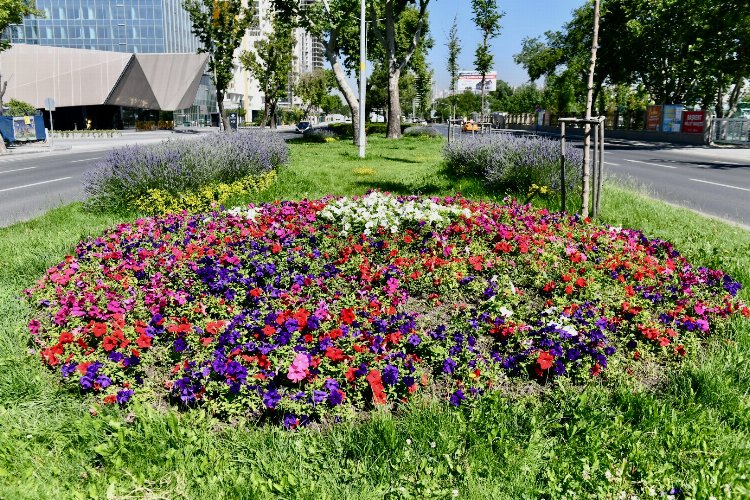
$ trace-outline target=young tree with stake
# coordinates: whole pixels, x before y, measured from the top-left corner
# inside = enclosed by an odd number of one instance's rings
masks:
[[[472,10],[474,16],[472,20],[482,33],[482,40],[476,49],[474,62],[476,71],[481,74],[481,119],[485,122],[485,112],[486,76],[490,71],[493,65],[493,57],[489,45],[490,41],[498,36],[501,28],[500,21],[504,13],[498,10],[497,0],[471,0]]]

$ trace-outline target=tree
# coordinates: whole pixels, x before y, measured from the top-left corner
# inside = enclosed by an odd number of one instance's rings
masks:
[[[349,114],[349,110],[347,106],[339,95],[328,94],[324,96],[321,102],[320,106],[323,113],[328,114],[338,114],[347,115]]]
[[[22,101],[15,99],[10,99],[8,102],[8,114],[11,116],[18,116],[35,115],[37,110],[32,104]]]
[[[455,110],[456,102],[455,95],[457,87],[458,73],[459,73],[458,58],[461,52],[460,41],[458,37],[457,17],[454,17],[453,23],[451,27],[446,45],[448,49],[448,55],[447,68],[450,79],[449,89],[451,93],[450,101],[452,105],[451,119],[455,118]]]
[[[471,0],[472,10],[474,16],[472,20],[482,33],[482,40],[476,49],[474,62],[476,71],[481,74],[481,111],[482,121],[485,121],[485,94],[486,74],[489,73],[493,65],[493,57],[489,45],[489,41],[499,35],[501,26],[499,21],[505,14],[498,10],[497,4],[497,0]]]
[[[371,0],[370,5],[370,20],[375,36],[384,54],[383,62],[388,71],[388,115],[387,138],[399,138],[401,134],[401,107],[399,82],[403,71],[408,66],[415,51],[419,48],[421,42],[423,47],[428,27],[426,10],[430,0]]]
[[[295,94],[302,100],[304,107],[304,115],[308,116],[312,108],[320,108],[322,102],[324,98],[330,90],[330,84],[331,78],[326,70],[318,69],[314,70],[314,71],[300,75],[295,86]]]
[[[233,77],[234,61],[234,53],[240,45],[246,31],[253,21],[253,10],[251,6],[244,7],[242,0],[184,0],[183,6],[190,17],[192,25],[192,32],[198,39],[201,45],[197,52],[209,54],[208,67],[213,76],[217,92],[217,98],[220,116],[225,132],[230,130],[223,102],[226,90]]]
[[[359,0],[329,0],[314,2],[307,0],[273,0],[273,6],[278,17],[302,27],[321,42],[325,51],[326,58],[331,66],[335,81],[349,108],[353,123],[359,123],[359,101],[357,95],[348,82],[348,74],[358,71],[358,23],[356,14],[359,10]],[[354,144],[359,145],[359,127],[353,127]]]
[[[595,72],[598,43],[600,8],[600,0],[595,0],[594,9],[594,15],[593,36],[587,89],[586,112],[585,116],[586,120],[592,119],[592,110],[594,86],[594,74]],[[584,135],[582,177],[582,216],[587,218],[589,210],[589,192],[590,188],[589,184],[590,168],[589,160],[591,139],[591,125],[588,123],[584,123]]]
[[[286,96],[292,64],[292,54],[295,41],[291,24],[275,16],[272,22],[273,30],[268,36],[255,43],[254,51],[243,51],[240,55],[240,62],[251,74],[258,81],[260,90],[264,95],[264,114],[261,124],[261,128],[265,127],[268,121],[271,128],[276,128],[276,110],[279,99]]]

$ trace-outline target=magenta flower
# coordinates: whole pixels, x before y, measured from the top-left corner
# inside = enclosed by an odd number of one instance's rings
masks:
[[[300,353],[298,353],[291,365],[287,374],[287,378],[297,383],[301,381],[305,378],[307,374],[307,370],[309,366],[309,361],[307,355]]]

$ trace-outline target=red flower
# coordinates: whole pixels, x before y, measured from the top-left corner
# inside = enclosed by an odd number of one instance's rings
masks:
[[[343,352],[341,349],[334,347],[328,347],[325,352],[325,356],[331,360],[335,362],[342,361],[345,357]]]
[[[141,334],[136,341],[136,344],[141,348],[150,348],[152,340],[149,336],[145,334]],[[106,340],[105,338],[105,342],[106,344]]]
[[[265,335],[270,337],[272,335],[276,333],[276,328],[270,325],[266,325],[262,330]]]
[[[553,354],[552,356],[548,351],[541,351],[537,359],[537,363],[541,370],[547,370],[553,366],[554,358]]]
[[[587,284],[587,283],[585,279],[586,278],[580,277],[576,280],[575,284],[579,287],[582,288],[586,286]]]
[[[352,308],[346,308],[342,310],[341,314],[341,318],[342,322],[346,324],[350,324],[354,321],[355,317],[355,315]]]
[[[100,337],[106,333],[107,331],[107,325],[103,323],[94,323],[93,328],[93,333],[96,337]]]
[[[58,343],[63,344],[73,342],[74,338],[72,334],[69,332],[62,332],[59,338]]]
[[[679,345],[674,347],[674,350],[675,354],[681,357],[685,357],[686,353],[684,346],[681,344]]]
[[[102,346],[103,345],[104,350],[108,352],[116,348],[118,344],[118,339],[112,336],[109,336],[104,339]]]
[[[105,404],[114,404],[116,401],[116,397],[114,394],[110,394],[110,395],[105,396],[104,401]]]
[[[598,362],[591,368],[590,372],[593,377],[597,377],[601,371],[601,367]]]
[[[354,381],[356,377],[355,373],[357,369],[353,367],[350,367],[347,371],[345,375],[347,381],[350,383],[354,382]]]

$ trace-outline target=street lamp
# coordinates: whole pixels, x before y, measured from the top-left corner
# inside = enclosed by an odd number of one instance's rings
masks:
[[[359,157],[364,159],[365,155],[365,146],[366,142],[365,129],[365,78],[366,62],[366,45],[365,0],[360,0],[360,67],[359,90]]]

